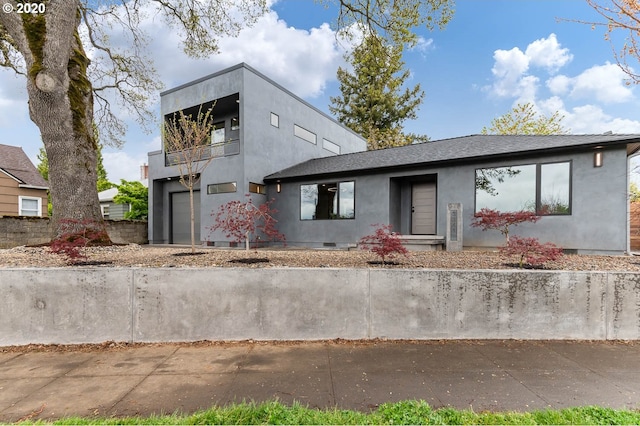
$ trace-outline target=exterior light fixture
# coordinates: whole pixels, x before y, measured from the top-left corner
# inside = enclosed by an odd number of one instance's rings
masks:
[[[597,151],[595,152],[594,153],[594,167],[602,167],[603,163],[603,152],[601,151]]]
[[[278,182],[276,185],[277,194],[278,193],[282,192],[281,191],[281,184]]]

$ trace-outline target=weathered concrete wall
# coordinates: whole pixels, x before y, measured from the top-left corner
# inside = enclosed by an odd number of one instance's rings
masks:
[[[53,234],[49,218],[18,216],[0,216],[0,249],[9,248],[25,245],[33,245],[46,243],[50,241]],[[148,228],[147,222],[143,221],[119,220],[105,220],[107,232],[114,243],[123,244],[131,243],[144,244],[148,242],[147,236]]]
[[[211,340],[307,340],[336,338],[355,339],[379,338],[400,339],[609,339],[640,339],[640,274],[616,272],[476,271],[355,269],[235,268],[186,269],[135,268],[83,269],[0,269],[0,346],[33,343],[86,343],[112,340],[142,342]]]

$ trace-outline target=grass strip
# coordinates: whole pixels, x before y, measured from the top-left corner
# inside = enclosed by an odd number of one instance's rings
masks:
[[[619,410],[591,406],[571,408],[559,410],[539,410],[528,412],[498,412],[463,410],[448,408],[433,409],[424,401],[409,400],[400,402],[381,404],[377,410],[367,413],[349,410],[330,409],[326,410],[308,408],[298,403],[288,406],[277,401],[261,403],[244,403],[212,408],[187,415],[177,414],[145,417],[107,418],[85,418],[73,417],[49,422],[40,420],[24,422],[18,424],[55,425],[245,425],[285,424],[290,425],[404,425],[427,424],[462,425],[617,425],[640,424],[640,410]]]

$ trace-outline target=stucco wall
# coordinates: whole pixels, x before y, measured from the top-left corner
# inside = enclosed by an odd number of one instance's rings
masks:
[[[322,148],[322,139],[326,138],[341,146],[343,153],[366,150],[366,141],[331,118],[280,86],[246,66],[238,66],[169,91],[162,94],[162,115],[233,94],[239,93],[240,133],[240,154],[214,159],[202,173],[201,182],[201,236],[203,241],[229,241],[221,232],[212,233],[209,229],[212,224],[211,214],[220,206],[232,200],[244,200],[249,190],[249,182],[262,183],[265,176],[310,159],[334,154]],[[175,180],[179,173],[176,167],[165,167],[163,151],[157,151],[149,154],[150,205],[149,238],[152,243],[166,243],[170,242],[169,211],[169,193],[179,190],[169,179]],[[224,182],[237,182],[238,188],[236,193],[207,195],[205,185]],[[294,136],[294,124],[301,126],[317,135],[317,141],[315,145]],[[268,199],[263,195],[251,194],[254,203],[260,204]],[[279,115],[279,127],[272,126],[270,121],[271,113]]]
[[[627,160],[625,148],[605,150],[603,167],[593,168],[593,151],[560,155],[540,155],[508,160],[475,162],[447,167],[432,167],[374,174],[340,175],[330,178],[312,178],[281,183],[281,193],[277,192],[274,184],[269,185],[269,196],[276,199],[274,206],[278,211],[279,228],[291,245],[321,246],[324,242],[335,242],[339,245],[353,244],[363,236],[372,233],[371,223],[391,224],[401,233],[410,233],[411,212],[411,181],[436,178],[437,182],[437,235],[446,235],[446,211],[448,203],[462,203],[464,212],[463,221],[463,243],[465,247],[498,247],[504,243],[504,237],[497,231],[484,231],[470,227],[475,207],[475,169],[563,161],[572,161],[571,215],[545,216],[535,224],[523,224],[511,229],[512,235],[538,238],[543,242],[552,242],[564,248],[576,250],[580,253],[621,254],[627,250]],[[355,180],[355,220],[330,220],[300,221],[300,185],[344,181]]]
[[[52,268],[48,269],[0,269],[0,346],[34,343],[92,343],[110,340],[140,342],[259,339],[264,340],[368,339],[373,338],[406,339],[640,339],[640,274],[609,272],[392,270],[378,269],[212,268],[208,269],[118,268],[75,269]]]

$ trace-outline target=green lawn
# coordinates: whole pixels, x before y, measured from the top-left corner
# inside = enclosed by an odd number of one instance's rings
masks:
[[[244,425],[267,424],[327,424],[338,425],[361,424],[443,424],[464,425],[471,424],[494,425],[551,425],[640,424],[640,411],[617,410],[595,407],[583,407],[560,410],[544,410],[528,412],[475,412],[467,410],[457,410],[448,408],[432,409],[425,401],[402,401],[404,402],[382,404],[376,411],[367,414],[349,410],[324,410],[310,409],[297,404],[287,406],[277,402],[269,402],[261,404],[246,403],[224,407],[217,407],[190,415],[168,415],[164,416],[98,419],[94,418],[68,418],[52,423],[58,425],[70,425],[103,424],[107,425],[126,424],[240,424]],[[50,424],[43,422],[37,422],[34,424]]]

